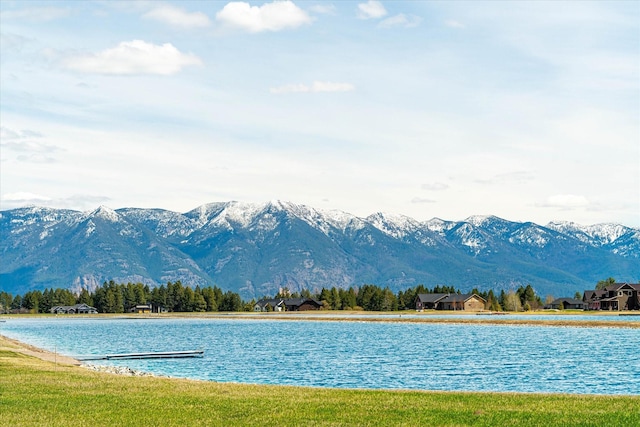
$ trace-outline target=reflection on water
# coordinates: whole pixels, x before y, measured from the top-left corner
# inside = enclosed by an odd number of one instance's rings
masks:
[[[51,350],[70,355],[101,355],[115,353],[204,349],[205,358],[189,359],[107,361],[103,364],[121,365],[158,374],[224,382],[283,384],[324,387],[403,389],[631,394],[640,395],[640,360],[637,355],[640,329],[490,325],[475,325],[317,321],[313,322],[279,320],[221,319],[13,319],[0,325],[0,333]]]

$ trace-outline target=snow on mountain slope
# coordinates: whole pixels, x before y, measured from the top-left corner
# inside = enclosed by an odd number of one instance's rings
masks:
[[[0,285],[8,282],[11,287],[66,286],[71,283],[98,283],[105,278],[142,281],[151,284],[175,280],[196,284],[218,284],[225,289],[242,290],[247,297],[285,285],[291,288],[345,286],[373,283],[397,287],[420,283],[431,286],[445,283],[465,289],[470,286],[489,287],[531,283],[540,292],[549,292],[558,286],[579,289],[610,276],[623,280],[634,280],[640,270],[640,230],[615,224],[584,226],[571,223],[554,222],[546,226],[509,221],[490,215],[472,216],[463,221],[448,221],[436,218],[423,222],[401,215],[378,213],[362,218],[340,211],[326,211],[294,203],[277,200],[265,203],[221,202],[205,204],[185,213],[154,209],[126,208],[114,210],[103,206],[88,212],[32,207],[0,212]]]
[[[563,234],[567,234],[584,242],[594,245],[608,245],[614,242],[623,236],[630,234],[636,234],[638,230],[618,224],[605,223],[585,226],[570,222],[551,222],[546,226]]]

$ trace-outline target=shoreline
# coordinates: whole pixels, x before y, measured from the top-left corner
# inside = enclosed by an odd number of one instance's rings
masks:
[[[49,351],[15,339],[0,334],[0,350],[12,351],[17,353],[35,357],[42,360],[62,365],[83,366],[83,364],[78,360],[72,357]],[[5,342],[9,342],[9,346],[5,345]]]
[[[161,377],[170,378],[170,377],[132,369],[127,366],[112,366],[88,364],[72,357],[53,352],[0,334],[0,351],[10,351],[21,354],[34,357],[47,362],[51,362],[57,365],[63,365],[81,367],[91,371],[111,374],[125,376],[148,377]]]
[[[636,329],[640,328],[640,322],[634,321],[590,320],[535,319],[511,318],[507,316],[475,316],[471,313],[462,317],[429,317],[429,313],[421,317],[404,317],[400,314],[393,313],[389,315],[397,315],[397,317],[372,317],[364,316],[360,317],[352,316],[348,314],[340,315],[333,314],[325,317],[321,314],[312,316],[308,315],[276,313],[252,314],[234,314],[218,315],[214,314],[197,316],[183,316],[187,318],[198,317],[216,319],[261,320],[284,320],[309,321],[356,322],[395,323],[450,324],[467,325],[543,326],[548,327],[576,327],[580,328],[589,327],[618,328],[627,328]]]
[[[294,321],[358,322],[432,324],[469,325],[535,326],[549,327],[604,328],[621,328],[640,329],[640,321],[632,320],[634,318],[640,318],[640,312],[621,312],[614,315],[610,313],[574,312],[488,312],[490,311],[461,313],[433,311],[419,312],[410,311],[400,312],[327,311],[306,311],[304,312],[272,312],[268,313],[252,312],[182,312],[155,314],[131,314],[127,313],[109,314],[52,316],[47,314],[8,315],[7,319],[49,318],[72,319],[78,318],[95,320],[108,319],[138,320],[147,319],[213,319]],[[553,318],[558,315],[570,316],[572,320]],[[598,319],[580,319],[584,316],[600,317]],[[624,318],[624,320],[611,320],[610,317]],[[528,318],[529,316],[542,316],[546,318]]]

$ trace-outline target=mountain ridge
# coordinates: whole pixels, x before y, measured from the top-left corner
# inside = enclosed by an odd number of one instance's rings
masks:
[[[437,219],[419,221],[407,216],[377,212],[364,218],[336,210],[321,210],[289,202],[246,203],[231,201],[205,204],[183,213],[160,209],[134,208],[110,209],[104,205],[87,212],[34,206],[0,211],[0,289],[18,293],[51,287],[92,289],[106,280],[141,282],[153,286],[177,280],[191,286],[215,285],[238,292],[246,298],[275,294],[281,286],[293,290],[357,286],[372,283],[398,290],[411,286],[451,285],[461,289],[508,289],[530,283],[539,294],[570,295],[608,277],[624,280],[636,280],[640,275],[640,229],[609,223],[584,226],[568,222],[551,222],[544,226],[529,222],[514,222],[491,215],[473,215],[459,222]]]

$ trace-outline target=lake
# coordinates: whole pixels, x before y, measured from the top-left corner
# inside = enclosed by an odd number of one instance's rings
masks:
[[[471,391],[550,392],[585,394],[640,394],[640,329],[622,328],[560,327],[501,325],[390,323],[358,321],[314,321],[201,318],[121,318],[70,318],[10,319],[0,325],[1,334],[45,349],[72,356],[154,351],[205,350],[205,357],[192,359],[96,361],[92,364],[121,365],[161,375],[224,382],[296,385],[318,387]]]

